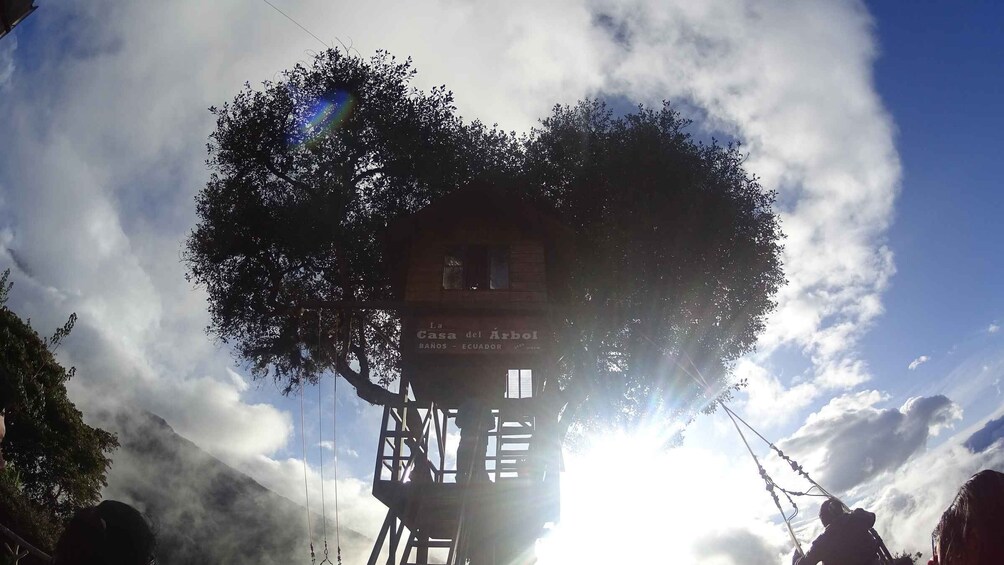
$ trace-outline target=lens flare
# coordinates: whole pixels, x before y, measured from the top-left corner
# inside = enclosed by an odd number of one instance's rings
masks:
[[[289,140],[292,145],[310,145],[317,142],[342,126],[350,116],[356,104],[356,98],[351,94],[344,91],[335,91],[329,95],[317,100],[306,113],[296,135]]]

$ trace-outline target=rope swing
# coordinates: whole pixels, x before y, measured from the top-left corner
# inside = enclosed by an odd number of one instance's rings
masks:
[[[323,411],[323,403],[321,382],[319,379],[317,384],[318,396],[318,426],[319,474],[321,489],[322,516],[323,556],[318,565],[336,565],[331,561],[327,536],[326,503],[324,480]],[[339,528],[338,482],[337,475],[337,384],[338,376],[336,373],[333,377],[332,414],[332,451],[334,455],[334,466],[335,538],[336,558],[337,565],[342,565]],[[322,333],[322,310],[318,310],[317,341],[317,347],[316,351],[318,355],[323,348]],[[312,543],[311,550],[312,565],[315,561]],[[306,470],[306,458],[304,454],[304,465]],[[301,407],[301,427],[302,425],[302,405]]]
[[[847,510],[847,505],[829,492],[813,479],[809,475],[799,463],[790,457],[726,405],[725,401],[720,397],[711,402],[712,406],[716,403],[723,409],[732,422],[755,464],[767,490],[770,494],[785,524],[792,541],[800,554],[805,555],[791,522],[798,515],[798,507],[793,498],[799,496],[815,496],[835,499]],[[796,473],[810,483],[811,487],[805,491],[796,491],[784,488],[776,483],[763,466],[751,447],[739,425],[740,422],[766,444]],[[694,371],[693,373],[677,359],[671,357],[648,336],[641,333],[642,338],[658,349],[663,357],[671,361],[700,387],[707,391],[712,398],[716,397],[710,383],[704,378],[696,364],[684,352],[680,353],[687,359]],[[878,550],[877,557],[883,565],[893,563],[893,557],[876,530],[872,528],[868,531],[877,543]],[[777,490],[783,494],[793,509],[790,515],[784,513]]]
[[[319,474],[321,489],[322,515],[323,557],[318,565],[333,565],[329,558],[329,551],[327,537],[327,530],[323,471],[324,465],[324,460],[323,453],[324,449],[323,442],[322,402],[322,391],[319,380],[317,387],[318,395],[318,420],[319,426],[318,430],[319,436],[318,446],[319,452]],[[319,328],[320,326],[320,315],[319,317]]]
[[[333,374],[332,427],[332,450],[334,454],[334,505],[335,541],[335,563],[330,560],[327,532],[326,501],[324,479],[323,412],[323,398],[320,378],[317,383],[318,401],[317,400],[318,426],[319,473],[321,496],[323,552],[320,562],[318,562],[313,543],[313,535],[310,518],[309,485],[307,466],[307,459],[304,399],[304,381],[300,381],[300,426],[306,512],[307,535],[309,545],[311,565],[342,565],[340,541],[340,530],[337,461],[337,388],[338,374]],[[319,355],[323,345],[322,336],[322,310],[318,310],[317,343],[315,355]]]
[[[306,446],[304,418],[303,384],[301,381],[300,392],[300,423],[302,451],[302,456],[304,476],[305,503],[307,531],[310,553],[310,559],[311,565],[315,564],[316,560],[314,548],[312,540],[312,530],[310,520],[309,491],[308,487]]]
[[[337,419],[336,415],[338,374],[333,376],[332,424],[333,433],[332,438],[332,449],[334,456],[334,465],[333,474],[334,478],[335,530],[336,561],[338,565],[342,565],[342,560],[340,542],[340,531],[338,485],[338,460],[336,448],[337,446]]]
[[[766,484],[766,489],[770,494],[787,528],[789,534],[795,546],[800,554],[805,554],[791,524],[791,520],[798,514],[798,508],[788,491],[776,485],[776,484],[766,471],[755,454],[740,427],[733,412],[726,406],[724,402],[718,402],[722,407],[731,420],[740,436],[751,457],[757,466],[759,474]],[[785,496],[794,509],[791,515],[786,515],[781,505],[780,500],[775,490],[780,490]]]
[[[719,404],[731,419],[758,468],[759,472],[783,519],[799,553],[804,554],[794,532],[791,521],[797,514],[798,509],[792,497],[797,496],[813,496],[831,498],[837,501],[846,510],[850,509],[843,501],[829,492],[813,479],[809,475],[798,462],[788,456],[773,443],[767,439],[723,402],[719,400]],[[809,482],[812,486],[804,492],[788,490],[777,485],[762,466],[750,446],[739,425],[739,421],[765,443],[783,460],[788,463],[792,470]],[[869,533],[876,542],[878,562],[884,565],[893,563],[893,557],[881,537],[874,528],[870,528]],[[785,515],[775,490],[781,491],[795,510],[789,517]],[[819,492],[813,494],[814,489]]]

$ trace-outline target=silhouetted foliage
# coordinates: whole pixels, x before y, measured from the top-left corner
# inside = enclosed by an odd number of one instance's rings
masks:
[[[488,170],[506,170],[516,153],[514,138],[476,123],[467,125],[456,115],[451,93],[440,87],[424,94],[408,86],[414,72],[409,64],[381,53],[368,61],[327,50],[309,69],[298,65],[276,83],[266,82],[261,92],[247,86],[232,102],[211,110],[218,120],[208,146],[213,176],[196,201],[200,222],[187,241],[189,278],[205,286],[210,296],[211,332],[232,345],[239,358],[249,361],[255,377],[272,373],[287,393],[303,379],[314,381],[319,373],[333,366],[355,386],[362,397],[377,403],[388,396],[372,379],[384,385],[396,378],[398,320],[390,314],[374,314],[350,330],[349,313],[334,314],[321,322],[327,339],[352,331],[351,345],[332,355],[318,350],[319,326],[317,314],[302,311],[305,300],[358,300],[386,298],[390,290],[380,237],[389,219],[417,210],[436,197]]]
[[[6,410],[6,435],[2,443],[3,454],[9,466],[4,473],[9,475],[7,482],[14,485],[28,501],[46,510],[57,521],[70,517],[77,509],[98,502],[110,461],[108,454],[118,445],[115,436],[101,429],[88,426],[83,422],[81,414],[67,396],[66,383],[74,374],[74,369],[66,370],[54,359],[53,352],[70,332],[76,319],[75,314],[49,339],[42,339],[33,328],[5,306],[9,289],[7,270],[0,278],[0,401]]]
[[[892,565],[914,565],[919,562],[923,564],[923,553],[917,552],[912,554],[908,552],[904,551],[892,557],[893,558]]]
[[[584,101],[573,107],[558,106],[525,143],[526,183],[536,203],[576,231],[578,250],[571,283],[575,303],[592,306],[569,317],[563,344],[566,388],[579,397],[591,396],[586,413],[616,419],[663,418],[669,414],[706,406],[723,390],[730,363],[753,348],[783,277],[779,260],[781,232],[771,208],[775,194],[765,190],[742,167],[744,156],[735,145],[697,144],[684,129],[689,125],[667,102],[658,110],[641,107],[635,112],[618,118],[600,101]]]
[[[232,102],[214,110],[218,124],[208,146],[213,177],[197,198],[199,222],[186,243],[190,279],[208,289],[212,321],[208,331],[233,347],[258,378],[271,374],[286,392],[332,368],[347,379],[367,401],[382,402],[390,396],[385,387],[397,377],[399,320],[394,310],[309,311],[310,300],[377,300],[390,298],[390,266],[384,264],[380,237],[387,223],[475,180],[485,180],[549,213],[576,231],[578,247],[568,291],[570,302],[560,335],[564,363],[556,401],[567,408],[565,421],[634,421],[692,410],[725,391],[731,362],[752,349],[783,278],[779,261],[781,232],[771,208],[774,196],[742,169],[743,155],[735,145],[698,144],[684,131],[688,123],[667,104],[617,118],[601,101],[586,101],[570,107],[560,106],[534,130],[520,138],[476,122],[467,124],[456,114],[451,94],[441,87],[423,94],[408,85],[415,71],[382,52],[369,61],[328,50],[309,69],[299,66],[257,91],[248,85]],[[315,114],[319,103],[340,117],[330,124]]]

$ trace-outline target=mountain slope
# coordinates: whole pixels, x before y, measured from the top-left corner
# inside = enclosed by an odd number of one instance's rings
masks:
[[[309,553],[306,531],[306,517],[303,507],[269,490],[252,479],[221,462],[178,434],[162,419],[152,414],[138,411],[124,411],[102,418],[102,425],[118,434],[121,446],[114,454],[104,497],[133,504],[147,515],[154,524],[158,545],[157,556],[161,565],[238,563],[248,565],[283,564],[305,561]],[[340,531],[343,556],[365,555],[372,543],[371,539],[343,526]],[[315,550],[320,551],[320,517],[313,515]],[[333,542],[330,548],[334,562]]]

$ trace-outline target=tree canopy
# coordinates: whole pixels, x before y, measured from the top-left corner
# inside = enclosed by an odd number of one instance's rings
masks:
[[[376,301],[391,298],[391,268],[384,264],[381,237],[388,223],[478,179],[503,188],[575,230],[578,247],[569,284],[570,304],[559,332],[563,364],[557,380],[566,422],[636,420],[693,408],[699,399],[727,389],[732,362],[752,349],[783,278],[779,259],[781,232],[772,207],[774,196],[745,171],[739,146],[697,143],[686,131],[688,124],[669,103],[617,117],[601,100],[556,107],[538,127],[521,136],[461,118],[444,86],[423,93],[410,85],[415,69],[383,52],[368,60],[331,50],[319,55],[310,68],[299,65],[258,89],[248,85],[230,102],[212,110],[218,121],[208,145],[211,178],[197,197],[198,222],[186,244],[189,278],[209,291],[210,333],[229,345],[259,379],[270,375],[288,392],[332,369],[347,379],[365,400],[380,403],[392,397],[386,388],[398,375],[399,318],[395,310],[342,309],[319,315],[309,309],[314,301]]]
[[[114,435],[99,428],[91,427],[84,423],[81,414],[67,396],[66,383],[75,373],[74,369],[67,370],[54,359],[53,351],[69,333],[76,319],[75,314],[49,339],[43,338],[27,323],[6,307],[9,290],[9,270],[0,275],[0,402],[5,410],[6,434],[2,444],[3,454],[9,465],[5,473],[16,477],[17,487],[25,498],[49,512],[57,520],[67,519],[78,509],[98,502],[110,461],[108,454],[118,445]]]
[[[689,123],[667,103],[657,110],[639,106],[636,112],[617,118],[603,102],[593,100],[573,106],[559,106],[523,141],[521,157],[526,189],[541,208],[550,210],[576,232],[578,251],[571,281],[573,301],[589,306],[567,320],[562,351],[566,354],[565,387],[575,399],[588,400],[586,415],[630,421],[700,408],[725,390],[731,362],[752,349],[774,304],[773,295],[784,281],[779,260],[781,232],[772,208],[774,193],[763,189],[743,168],[744,156],[736,145],[697,144],[685,130]]]

